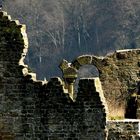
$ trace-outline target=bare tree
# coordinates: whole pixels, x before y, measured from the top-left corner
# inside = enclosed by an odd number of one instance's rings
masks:
[[[11,14],[14,18],[18,19],[23,23],[27,24],[27,30],[30,46],[28,55],[26,60],[31,67],[39,74],[39,77],[43,79],[44,77],[43,75],[50,77],[54,73],[58,74],[57,66],[63,57],[70,60],[79,55],[86,53],[90,53],[98,55],[104,55],[108,52],[114,51],[115,49],[119,49],[131,47],[136,48],[135,39],[139,37],[140,31],[140,0],[107,0],[103,1],[97,0],[39,0],[5,0],[3,3],[3,8]]]

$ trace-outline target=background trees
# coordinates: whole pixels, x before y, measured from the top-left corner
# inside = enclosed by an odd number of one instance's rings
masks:
[[[21,0],[3,0],[3,8],[10,14],[15,18],[20,20],[21,23],[25,23],[27,26],[27,31],[30,45],[28,54],[26,58],[26,63],[28,63],[33,70],[37,73],[39,79],[43,79],[45,77],[49,78],[53,76],[57,76],[61,74],[59,70],[58,66],[60,62],[63,58],[70,60],[82,54],[87,54],[104,55],[117,49],[133,48],[137,48],[138,46],[134,39],[139,38],[140,30],[140,1],[138,0],[86,0]]]

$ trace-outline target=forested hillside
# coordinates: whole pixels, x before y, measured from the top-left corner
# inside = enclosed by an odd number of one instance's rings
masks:
[[[40,80],[44,78],[44,77],[49,78],[53,76],[59,76],[60,72],[58,66],[60,62],[63,58],[69,60],[71,60],[76,57],[82,54],[87,54],[104,55],[118,49],[133,48],[137,48],[138,46],[135,40],[139,38],[140,32],[140,0],[3,0],[3,9],[9,13],[13,18],[18,19],[23,23],[27,25],[27,30],[29,41],[29,52],[26,59],[26,63],[38,74]]]

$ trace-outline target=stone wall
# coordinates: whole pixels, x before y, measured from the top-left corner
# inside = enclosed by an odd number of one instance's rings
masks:
[[[24,25],[20,25],[18,21],[12,21],[8,15],[4,12],[0,12],[0,140],[48,140],[46,139],[53,140],[88,140],[97,139],[104,140],[107,138],[106,121],[106,114],[105,101],[101,87],[99,79],[84,79],[80,81],[79,90],[77,97],[74,103],[69,96],[69,94],[64,92],[63,81],[59,78],[53,78],[48,81],[37,81],[35,73],[30,73],[27,66],[23,63],[23,61],[27,51],[28,46],[28,42],[26,34]]]
[[[140,64],[139,66],[140,60],[140,49],[135,49],[129,50],[131,49],[127,50],[123,50],[117,51],[104,57],[99,57],[91,55],[84,55],[79,57],[72,61],[71,66],[72,67],[78,70],[82,66],[86,64],[93,65],[98,69],[99,73],[99,77],[101,81],[105,97],[106,98],[109,110],[109,116],[120,116],[123,118],[127,110],[126,109],[127,100],[133,92],[136,92],[138,81],[139,83],[140,69]]]
[[[108,140],[139,140],[140,138],[140,120],[130,119],[128,120],[123,120],[113,121],[109,121],[107,122],[108,134],[109,132]]]
[[[22,105],[23,97],[22,97],[25,90],[22,84],[22,76],[23,78],[22,69],[20,65],[19,67],[19,61],[22,55],[23,55],[23,51],[24,47],[26,50],[27,42],[25,42],[26,37],[24,30],[25,26],[20,25],[17,21],[11,21],[9,16],[4,12],[0,12],[0,139],[14,139],[15,135],[15,131],[18,139],[18,135],[19,137],[23,127],[22,126]]]
[[[50,81],[49,81],[44,90],[44,95],[43,93],[39,95],[41,100],[40,108],[41,122],[43,125],[44,135],[41,136],[42,139],[46,139],[49,137],[50,139],[59,140],[65,139],[72,140],[70,139],[81,140],[87,140],[98,139],[102,140],[106,139],[107,135],[106,124],[106,113],[104,105],[105,103],[103,96],[99,94],[99,90],[102,90],[96,85],[99,85],[99,79],[82,79],[79,84],[79,91],[77,95],[76,101],[74,102],[70,99],[68,95],[67,96],[63,93],[62,86],[60,89],[61,82],[57,79],[55,78]],[[85,89],[89,89],[88,91]]]
[[[30,73],[28,66],[24,64],[23,60],[24,60],[28,47],[28,42],[24,24],[20,25],[18,21],[12,21],[8,15],[4,12],[0,12],[0,140],[37,140],[41,139],[44,140],[48,139],[53,140],[102,140],[107,139],[106,115],[108,112],[100,81],[101,80],[104,92],[109,108],[109,115],[116,115],[116,111],[120,112],[122,107],[122,116],[124,115],[125,107],[125,102],[132,87],[135,88],[139,79],[139,60],[140,50],[132,50],[118,51],[108,56],[104,57],[88,56],[88,55],[79,57],[71,63],[72,69],[77,70],[84,64],[88,64],[95,65],[99,71],[100,75],[100,80],[97,78],[81,79],[79,83],[79,88],[75,102],[71,99],[66,89],[64,89],[64,81],[57,77],[53,78],[48,81],[40,81],[36,80],[36,76],[34,73]],[[116,122],[109,122],[108,125],[109,135],[108,139],[125,136],[129,139],[134,131],[133,138],[137,138],[138,132],[138,123],[132,123],[131,125],[130,134],[122,131],[118,134],[117,129],[118,124]],[[121,123],[118,125],[122,128],[125,127],[125,123]],[[66,68],[68,67],[66,62],[64,66]],[[137,130],[133,131],[133,125]]]

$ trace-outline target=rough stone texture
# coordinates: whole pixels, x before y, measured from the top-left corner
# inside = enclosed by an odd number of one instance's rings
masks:
[[[107,132],[106,127],[106,114],[104,106],[104,99],[99,93],[99,87],[96,86],[97,82],[99,86],[99,83],[97,79],[82,79],[79,84],[79,91],[77,95],[76,101],[74,102],[68,97],[70,96],[65,96],[63,93],[62,86],[60,89],[60,82],[56,79],[52,79],[46,86],[45,90],[44,91],[44,95],[43,93],[39,95],[41,100],[40,109],[41,107],[40,113],[42,117],[41,120],[43,127],[44,135],[41,136],[42,139],[46,139],[49,137],[50,139],[59,140],[65,139],[72,140],[70,139],[81,140],[102,140],[106,139],[107,134],[105,133]],[[88,88],[89,90],[86,89]]]
[[[137,107],[136,114],[137,118],[140,118],[140,95],[138,95],[137,98]]]
[[[105,57],[100,57],[89,55],[81,56],[77,58],[72,62],[71,67],[73,67],[78,70],[83,65],[88,64],[96,66],[99,72],[99,77],[101,81],[105,97],[106,98],[109,110],[109,116],[115,116],[115,115],[124,117],[126,105],[127,97],[128,99],[130,95],[136,87],[137,89],[137,84],[139,80],[140,72],[140,49],[136,49],[130,50],[123,50],[117,51]]]
[[[28,42],[25,30],[25,26],[18,23],[18,21],[12,21],[8,15],[4,12],[0,12],[0,140],[53,140],[102,140],[107,139],[107,127],[109,131],[108,139],[116,139],[135,140],[139,139],[139,121],[128,121],[109,121],[106,129],[106,115],[108,112],[100,81],[101,80],[109,108],[109,115],[116,115],[115,109],[120,112],[120,108],[122,108],[122,117],[124,114],[125,102],[132,87],[136,87],[139,77],[139,68],[140,64],[139,60],[140,50],[127,50],[118,52],[118,51],[105,57],[98,57],[90,55],[81,56],[74,60],[70,66],[66,60],[61,66],[64,68],[74,67],[77,71],[82,65],[87,64],[95,65],[98,69],[100,74],[100,79],[81,79],[79,83],[79,88],[75,102],[72,101],[68,94],[64,92],[63,81],[59,78],[53,78],[48,81],[37,81],[35,73],[29,73],[28,66],[24,65],[23,61],[27,51],[28,46]],[[139,116],[139,107],[137,113]],[[139,99],[138,101],[138,107],[139,105]]]
[[[79,91],[75,102],[72,101],[68,95],[69,94],[64,93],[63,81],[59,78],[51,78],[49,82],[41,81],[37,81],[35,73],[29,73],[28,66],[24,65],[23,61],[27,51],[28,44],[27,37],[25,31],[25,26],[19,24],[18,21],[12,21],[8,15],[4,12],[0,12],[0,140],[48,140],[46,139],[53,140],[104,140],[107,138],[106,121],[106,114],[105,101],[101,87],[99,79],[82,79],[79,84]]]
[[[26,35],[24,31],[25,26],[20,25],[17,21],[11,21],[9,16],[4,12],[0,12],[0,139],[4,140],[9,139],[14,139],[16,131],[17,138],[20,137],[20,134],[23,130],[22,124],[23,126],[22,120],[23,116],[22,111],[23,105],[22,107],[23,99],[23,94],[26,90],[22,84],[22,77],[23,77],[21,65],[20,67],[18,63],[22,55],[24,55],[23,51],[24,47],[26,49],[27,44],[26,39]],[[24,36],[25,40],[23,38]]]
[[[121,120],[119,121],[109,121],[107,122],[108,134],[109,132],[108,140],[139,140],[140,138],[140,120]]]

